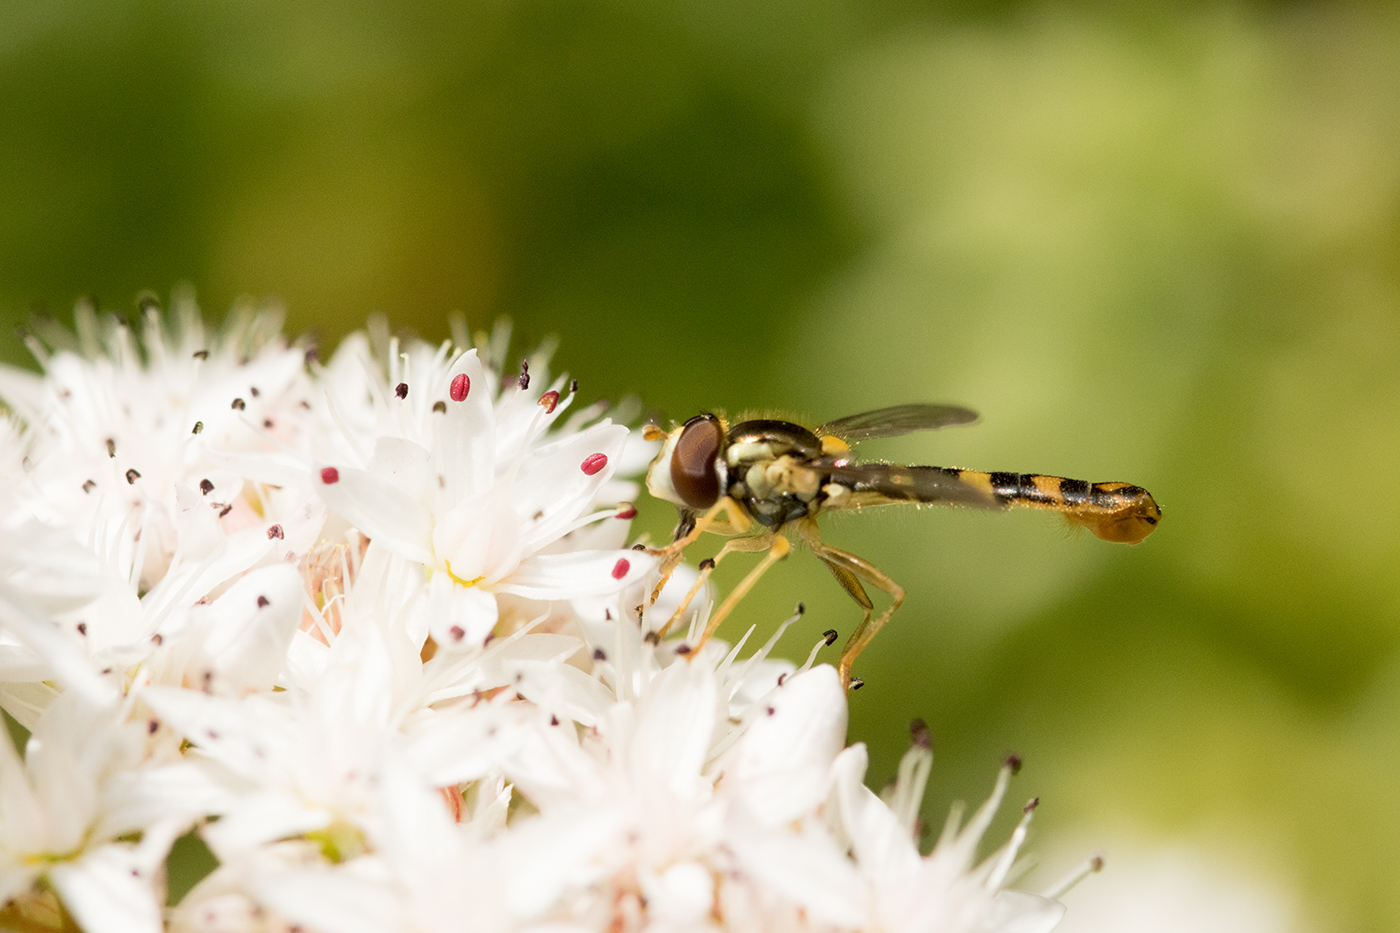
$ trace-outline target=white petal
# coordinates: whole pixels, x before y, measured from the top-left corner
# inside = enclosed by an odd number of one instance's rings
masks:
[[[238,581],[213,603],[203,623],[208,631],[205,647],[221,687],[235,692],[258,691],[271,688],[284,665],[288,647],[302,617],[304,588],[300,573],[289,564],[277,564],[252,571]]]
[[[644,578],[655,566],[655,559],[642,551],[596,551],[534,556],[523,561],[515,572],[494,587],[500,591],[538,600],[567,599],[578,597],[597,596],[615,592]]]
[[[161,908],[150,873],[141,871],[131,847],[124,845],[105,845],[92,850],[75,863],[59,863],[50,870],[49,876],[63,903],[86,933],[161,933]]]
[[[375,542],[404,557],[430,565],[434,562],[431,548],[432,516],[422,504],[390,483],[367,471],[346,467],[336,467],[337,481],[329,484],[323,481],[322,465],[318,465],[315,472],[316,487],[330,508]]]

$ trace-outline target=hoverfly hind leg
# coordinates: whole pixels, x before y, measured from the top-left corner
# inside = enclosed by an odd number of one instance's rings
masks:
[[[808,517],[798,522],[798,530],[804,544],[830,568],[837,579],[862,609],[863,618],[844,646],[837,670],[843,687],[852,688],[854,683],[851,673],[852,666],[860,654],[904,601],[906,591],[890,577],[862,558],[822,542],[816,522]],[[872,617],[873,605],[863,584],[868,584],[889,594],[893,602],[878,615]]]

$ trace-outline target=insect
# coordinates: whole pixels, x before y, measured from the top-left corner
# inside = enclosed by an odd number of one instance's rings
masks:
[[[969,409],[949,405],[909,404],[878,409],[829,422],[813,430],[782,420],[760,419],[731,424],[716,414],[701,414],[668,431],[649,424],[645,437],[665,442],[647,473],[650,494],[676,504],[681,516],[673,543],[652,551],[661,557],[662,585],[681,560],[684,549],[708,531],[730,536],[713,560],[702,562],[700,577],[660,635],[677,621],[718,562],[732,552],[767,552],[711,615],[700,641],[701,646],[763,574],[790,551],[789,532],[825,563],[864,614],[844,647],[838,668],[843,684],[852,685],[851,665],[904,601],[905,589],[864,558],[822,542],[816,519],[823,512],[904,503],[932,503],[1002,510],[1019,507],[1053,510],[1109,542],[1132,544],[1142,541],[1159,523],[1162,512],[1146,489],[1121,482],[1089,482],[1053,476],[863,461],[853,458],[853,443],[974,422],[978,415]],[[866,586],[888,593],[892,603],[876,616]]]

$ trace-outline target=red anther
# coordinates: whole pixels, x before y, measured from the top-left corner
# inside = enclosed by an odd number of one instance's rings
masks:
[[[545,407],[547,415],[555,410],[560,398],[558,391],[551,390],[544,393],[537,403]]]
[[[320,476],[323,484],[330,485],[337,483],[339,480],[339,475],[338,470],[334,467],[325,467],[320,472]]]
[[[449,394],[453,401],[460,402],[466,399],[470,390],[470,380],[466,373],[460,373],[451,380]]]
[[[625,558],[620,558],[613,567],[611,574],[614,579],[619,580],[626,576],[630,569],[630,562]]]
[[[267,537],[270,539],[285,539],[284,530],[280,524],[272,524],[267,531]]]
[[[581,471],[590,476],[597,474],[607,465],[608,459],[605,453],[594,453],[585,458],[581,465]]]
[[[627,507],[619,511],[614,517],[618,519],[625,519],[623,520],[634,518],[637,514],[635,507],[628,505]]]
[[[260,608],[264,608],[270,604],[270,600],[264,595],[260,595],[257,599],[257,606]]]

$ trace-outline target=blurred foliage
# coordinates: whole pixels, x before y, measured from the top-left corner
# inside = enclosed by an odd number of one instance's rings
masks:
[[[858,667],[868,686],[853,699],[852,737],[872,745],[872,782],[892,775],[912,715],[929,720],[940,752],[926,811],[936,822],[953,799],[981,800],[1008,749],[1028,759],[1019,791],[1042,796],[1041,838],[1073,826],[1129,826],[1162,839],[1199,840],[1296,884],[1311,930],[1400,928],[1400,818],[1392,805],[1400,730],[1399,482],[1400,434],[1400,17],[1386,5],[1139,5],[685,0],[428,4],[11,0],[0,18],[0,316],[17,323],[36,306],[62,312],[84,291],[110,310],[131,310],[138,292],[190,280],[213,315],[244,294],[280,296],[293,329],[315,328],[330,343],[374,311],[436,339],[455,310],[479,327],[507,313],[526,342],[559,333],[561,357],[593,395],[635,394],[678,419],[703,409],[775,409],[819,420],[895,402],[946,399],[980,408],[981,427],[869,444],[870,457],[1125,480],[1151,488],[1167,512],[1161,532],[1138,548],[1113,547],[1030,514],[905,513],[832,518],[827,538],[873,560],[909,588],[909,601]],[[799,554],[769,575],[735,622],[772,625],[800,598],[812,609],[784,646],[797,657],[829,626],[849,632],[856,611],[820,564]],[[643,513],[653,536],[670,531],[666,508]],[[19,341],[6,338],[0,356],[22,360]]]

